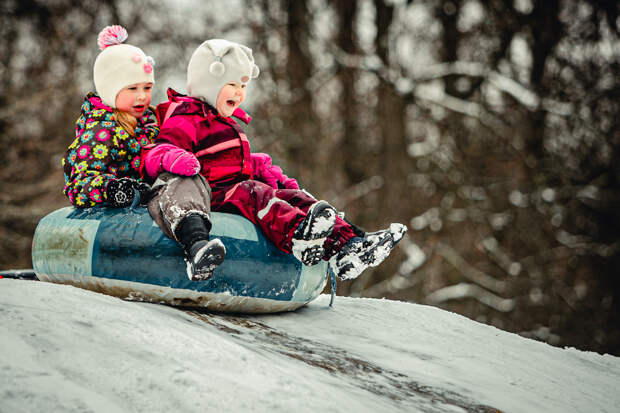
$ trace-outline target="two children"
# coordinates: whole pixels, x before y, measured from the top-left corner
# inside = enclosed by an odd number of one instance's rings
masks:
[[[216,39],[206,41],[196,49],[188,65],[188,97],[169,89],[169,101],[158,105],[156,112],[161,131],[154,122],[153,111],[149,106],[154,78],[153,60],[136,47],[122,43],[128,36],[121,26],[111,26],[101,31],[98,42],[102,51],[95,62],[94,76],[97,95],[88,93],[76,126],[76,139],[70,146],[63,160],[65,175],[65,193],[75,207],[145,205],[164,233],[182,245],[188,264],[188,277],[193,280],[207,280],[224,258],[225,248],[219,239],[209,240],[210,210],[240,214],[258,226],[281,251],[294,254],[304,265],[316,265],[321,259],[328,260],[339,279],[353,279],[368,267],[380,265],[406,231],[405,225],[391,224],[389,228],[373,233],[365,233],[348,222],[327,202],[317,200],[305,191],[300,190],[296,180],[285,176],[267,154],[251,153],[248,138],[232,116],[248,124],[250,117],[239,107],[245,99],[247,85],[260,74],[250,49],[237,43]],[[152,187],[140,180],[145,173]]]

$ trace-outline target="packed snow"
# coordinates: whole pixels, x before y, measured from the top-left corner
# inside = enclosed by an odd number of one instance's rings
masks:
[[[620,412],[620,358],[583,351],[556,348],[484,325],[438,308],[386,300],[338,297],[330,309],[326,295],[295,312],[258,316],[220,314],[128,301],[69,286],[33,281],[0,279],[0,412],[60,411],[65,412],[162,412],[167,411],[352,412]]]

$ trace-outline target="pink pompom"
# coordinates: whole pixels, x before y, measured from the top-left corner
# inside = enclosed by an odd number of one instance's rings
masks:
[[[119,25],[115,25],[111,26],[107,26],[99,33],[97,41],[100,50],[103,50],[107,47],[120,44],[126,40],[128,36],[126,29]]]

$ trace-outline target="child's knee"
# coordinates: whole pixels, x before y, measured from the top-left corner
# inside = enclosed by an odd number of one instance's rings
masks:
[[[262,192],[267,191],[272,191],[273,189],[268,185],[256,180],[247,180],[242,182],[239,186],[244,190],[248,192],[253,192],[258,191]]]

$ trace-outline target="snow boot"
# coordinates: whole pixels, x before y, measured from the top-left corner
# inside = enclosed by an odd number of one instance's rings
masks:
[[[355,237],[349,240],[341,250],[331,258],[329,262],[332,269],[340,280],[348,280],[356,278],[366,269],[370,267],[376,267],[387,258],[394,247],[402,238],[406,230],[406,226],[396,223],[392,223],[388,229],[370,233],[366,233],[364,237]]]
[[[221,264],[225,258],[226,250],[224,245],[220,239],[214,239],[212,240],[200,240],[194,243],[189,249],[186,254],[187,270],[187,274],[190,280],[195,281],[205,281],[212,277],[214,269]]]
[[[323,245],[327,237],[332,233],[336,217],[336,212],[334,208],[325,201],[318,201],[309,208],[306,218],[299,224],[293,236],[292,243],[292,247],[293,255],[305,265],[310,266],[318,264],[321,260],[324,254],[324,249]]]
[[[206,280],[211,277],[215,268],[223,262],[226,252],[225,247],[219,239],[209,240],[209,233],[212,225],[210,221],[210,217],[195,213],[191,213],[182,219],[177,228],[175,234],[179,242],[183,247],[185,259],[187,266],[187,274],[189,279],[193,281]]]

